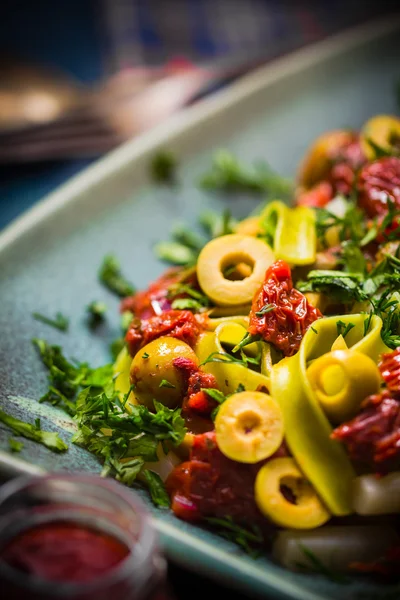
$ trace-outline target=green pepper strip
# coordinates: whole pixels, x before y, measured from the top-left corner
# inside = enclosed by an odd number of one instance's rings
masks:
[[[379,317],[372,316],[369,331],[364,338],[364,323],[367,315],[347,315],[326,318],[316,321],[303,338],[299,352],[294,356],[283,360],[273,367],[270,381],[271,395],[279,401],[283,412],[285,425],[285,438],[292,453],[299,466],[319,494],[332,514],[340,516],[351,513],[351,486],[355,473],[343,446],[330,438],[332,428],[316,398],[307,378],[306,373],[309,361],[329,352],[333,343],[337,337],[337,320],[355,325],[346,337],[346,342],[350,348],[366,354],[376,361],[381,353],[387,350],[381,339],[380,332],[383,323]]]
[[[260,220],[261,230],[265,228],[268,232],[274,230],[273,240],[273,248],[276,258],[284,260],[291,265],[305,265],[314,263],[316,256],[316,242],[315,215],[314,211],[307,207],[300,207],[290,208],[280,201],[274,201],[268,205],[261,215]]]

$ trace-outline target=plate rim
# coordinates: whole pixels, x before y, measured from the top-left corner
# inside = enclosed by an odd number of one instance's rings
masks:
[[[90,187],[137,160],[157,150],[203,122],[216,117],[229,108],[273,84],[286,79],[311,67],[315,67],[327,60],[340,55],[395,32],[400,26],[400,14],[396,13],[373,22],[364,23],[328,37],[283,56],[272,60],[267,64],[256,69],[220,91],[192,106],[185,108],[162,123],[115,148],[37,202],[32,207],[10,222],[0,233],[0,254],[14,243],[25,233],[68,204],[78,200]]]

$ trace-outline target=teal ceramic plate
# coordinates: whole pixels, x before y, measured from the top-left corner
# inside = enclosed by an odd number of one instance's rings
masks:
[[[282,174],[292,175],[307,145],[321,132],[336,127],[358,127],[374,113],[396,111],[394,85],[400,74],[398,47],[400,20],[391,19],[348,32],[273,63],[147,134],[121,147],[58,190],[5,230],[0,237],[0,400],[6,410],[28,421],[40,416],[43,429],[56,429],[67,442],[74,425],[61,412],[36,402],[46,390],[46,374],[31,344],[31,337],[44,337],[52,343],[62,344],[68,355],[99,365],[109,360],[108,343],[119,334],[118,303],[97,282],[96,274],[104,253],[113,252],[120,258],[125,272],[139,286],[145,286],[165,268],[152,256],[152,246],[159,240],[167,238],[170,228],[177,220],[193,224],[199,211],[209,207],[220,210],[228,204],[236,216],[244,216],[255,206],[256,200],[246,197],[225,198],[208,195],[196,187],[195,181],[209,167],[212,149],[226,147],[248,162],[263,157]],[[400,588],[375,586],[355,580],[347,585],[334,584],[318,576],[300,575],[285,571],[266,558],[255,561],[240,553],[236,547],[213,534],[179,521],[169,514],[155,510],[146,499],[169,557],[180,564],[223,581],[250,594],[285,599],[313,600],[346,599],[366,600],[399,598]],[[26,439],[20,458],[49,470],[100,472],[97,460],[85,451],[72,445],[65,455],[56,455]],[[160,147],[169,148],[180,158],[179,185],[172,189],[153,186],[148,177],[148,163],[155,151]],[[110,308],[108,322],[94,333],[89,331],[85,322],[84,307],[94,299],[106,301]],[[59,311],[71,317],[70,332],[64,334],[33,320],[31,314],[34,310],[48,315]],[[0,426],[0,447],[7,451],[9,431]]]

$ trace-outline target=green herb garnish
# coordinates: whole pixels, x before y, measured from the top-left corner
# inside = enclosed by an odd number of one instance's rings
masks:
[[[343,338],[345,338],[347,334],[351,331],[351,329],[355,327],[354,323],[349,323],[347,324],[340,320],[336,322],[337,332],[338,336],[342,335]]]
[[[23,442],[17,440],[11,437],[10,437],[8,441],[11,452],[16,453],[20,453],[24,446]]]
[[[164,508],[170,508],[170,499],[166,490],[163,482],[158,474],[148,469],[143,469],[142,474],[144,477],[144,481],[149,490],[153,502],[157,507]]]
[[[197,254],[191,248],[177,242],[170,242],[161,242],[156,245],[154,249],[157,258],[165,262],[175,265],[186,266],[190,266],[196,264]]]
[[[266,304],[258,311],[254,314],[258,317],[261,317],[270,312],[276,308],[276,305],[274,304]]]
[[[255,334],[255,335],[248,332],[249,333],[246,333],[242,340],[234,347],[232,351],[233,353],[237,352],[246,346],[250,344],[258,341],[262,338],[260,334]],[[249,357],[247,357],[248,361]]]
[[[134,286],[126,280],[121,271],[120,264],[116,257],[110,254],[105,256],[98,275],[99,279],[104,286],[119,297],[126,297],[134,294],[135,290]]]
[[[308,564],[299,563],[298,562],[296,566],[301,569],[306,571],[310,571],[324,575],[327,578],[336,583],[344,584],[349,583],[349,579],[343,575],[335,572],[328,568],[310,549],[303,545],[299,543],[299,547],[308,561]]]
[[[64,332],[68,330],[69,324],[69,319],[60,312],[57,313],[54,319],[49,318],[37,312],[32,313],[33,318],[45,324]]]
[[[68,445],[59,437],[58,433],[40,430],[40,420],[39,423],[39,428],[34,424],[27,423],[12,416],[1,410],[0,411],[0,420],[16,434],[39,443],[45,446],[49,449],[55,452],[63,452],[68,449]]]
[[[241,547],[245,552],[254,558],[257,558],[260,554],[264,539],[261,531],[257,526],[253,525],[249,528],[245,528],[235,523],[231,517],[220,518],[214,517],[209,517],[204,520],[218,530],[218,534]]]
[[[250,168],[240,163],[236,157],[227,150],[219,150],[214,154],[211,170],[202,176],[199,184],[205,189],[215,191],[234,191],[267,194],[280,197],[287,196],[293,191],[293,185],[291,181],[277,174],[265,163],[259,162]]]
[[[166,388],[175,389],[176,386],[167,380],[163,378],[159,385],[160,388]]]
[[[96,301],[92,301],[87,307],[87,311],[89,318],[89,323],[92,328],[104,321],[107,310],[107,306],[104,302]]]
[[[150,174],[153,180],[158,183],[165,183],[170,184],[175,181],[177,164],[177,160],[171,151],[159,150],[153,157],[150,164]]]

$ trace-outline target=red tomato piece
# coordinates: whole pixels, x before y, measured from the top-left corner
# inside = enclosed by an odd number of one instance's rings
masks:
[[[261,335],[264,340],[272,344],[286,356],[293,356],[298,350],[303,336],[312,323],[322,316],[321,312],[310,304],[304,295],[293,287],[290,268],[284,261],[278,260],[267,270],[264,283],[254,297],[250,314],[250,323],[248,331],[254,335]],[[268,312],[262,312],[269,304],[273,308]]]

